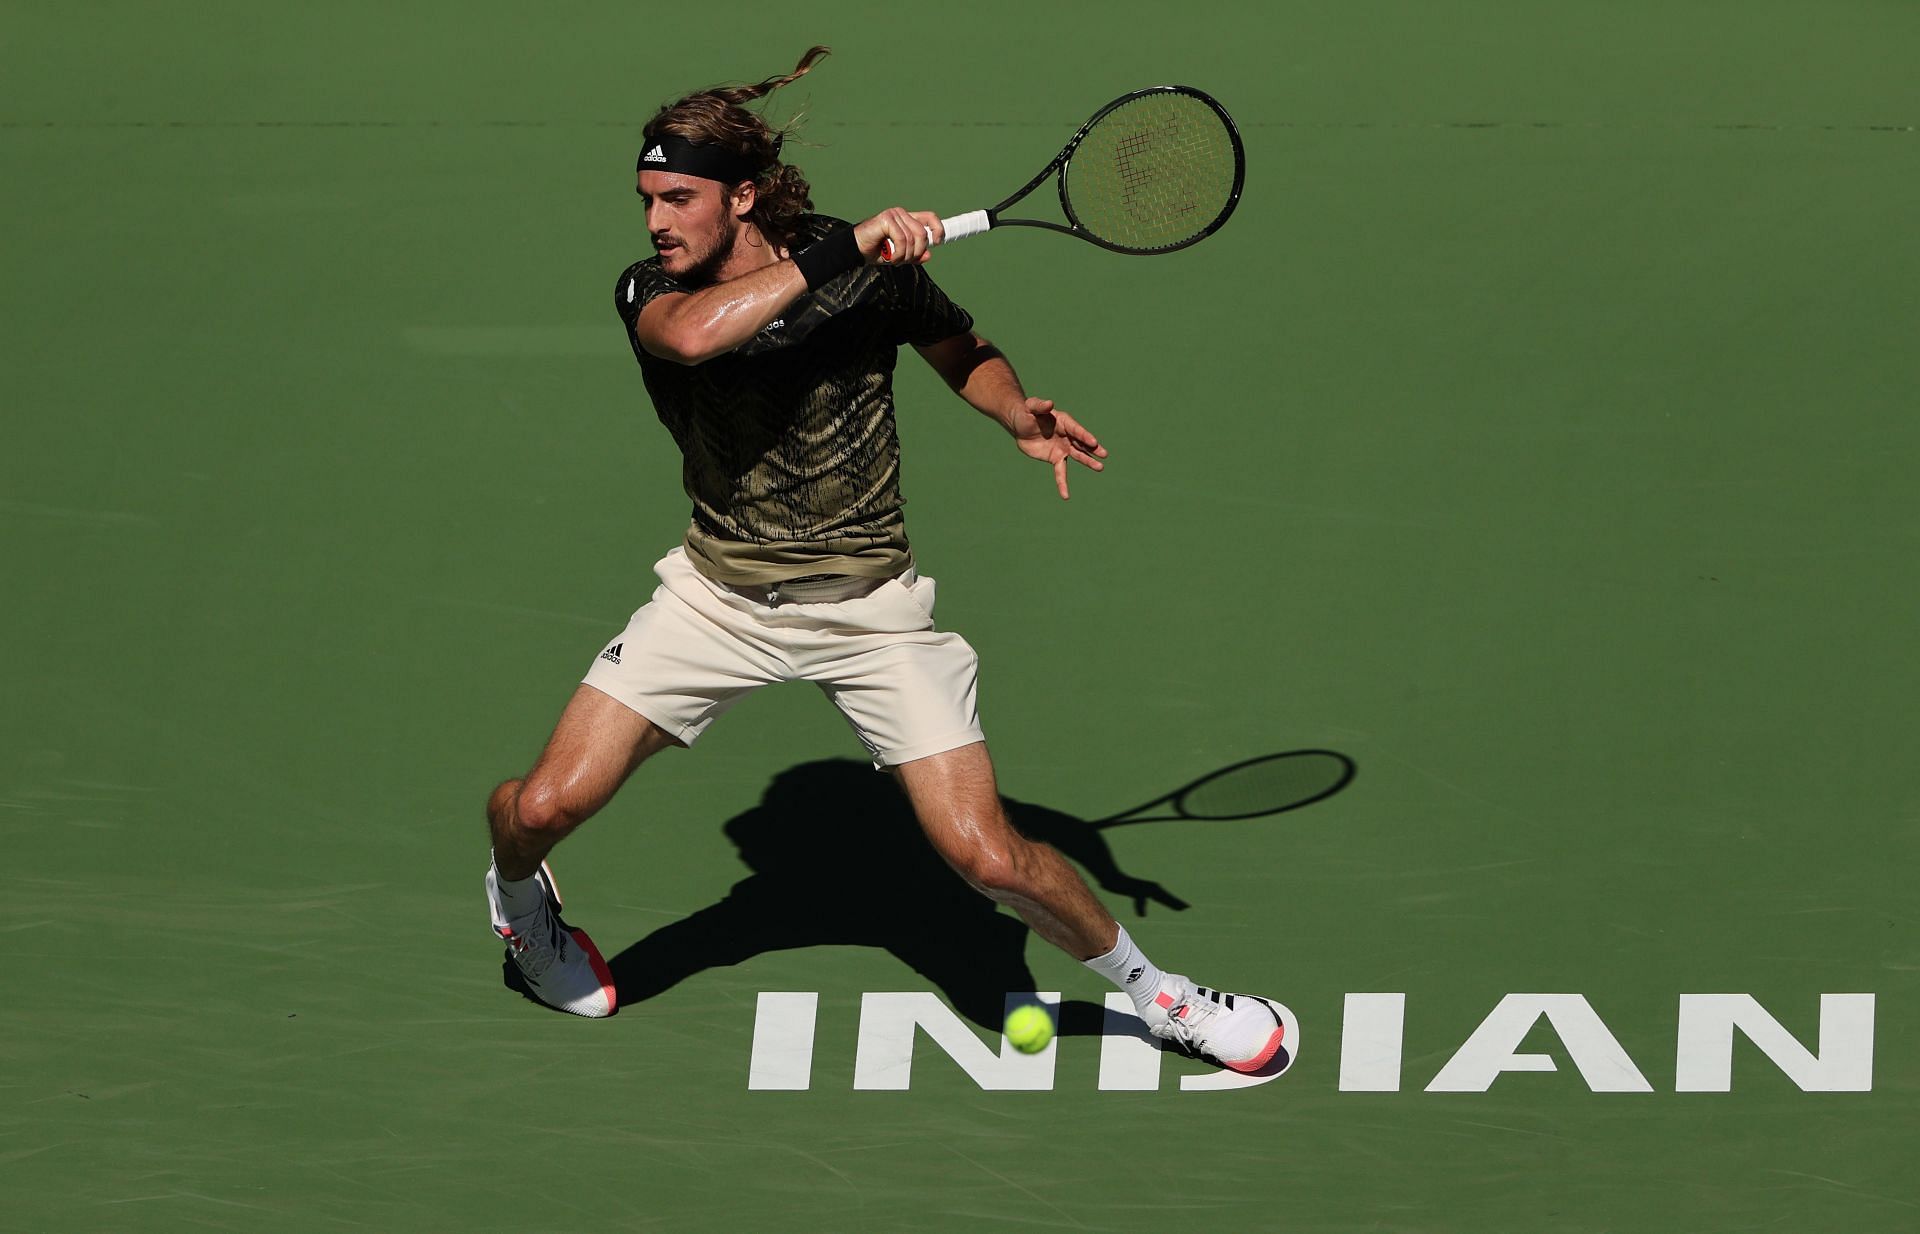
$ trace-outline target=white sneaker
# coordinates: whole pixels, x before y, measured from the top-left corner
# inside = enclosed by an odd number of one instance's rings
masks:
[[[1236,1072],[1253,1073],[1267,1066],[1282,1049],[1287,1028],[1280,1013],[1265,999],[1250,995],[1226,993],[1194,985],[1183,975],[1167,974],[1142,1017],[1151,1033]]]
[[[531,913],[509,918],[499,895],[497,870],[488,868],[486,887],[495,935],[502,940],[532,995],[546,1006],[592,1019],[611,1016],[617,1009],[617,993],[610,969],[585,931],[568,927],[560,916],[561,904],[550,870],[544,862],[535,875],[544,893],[541,904]]]

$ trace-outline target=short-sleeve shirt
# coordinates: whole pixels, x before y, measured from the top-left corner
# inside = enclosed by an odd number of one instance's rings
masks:
[[[654,356],[641,347],[633,326],[644,306],[663,293],[690,291],[661,270],[657,256],[631,265],[620,277],[614,299],[656,411],[683,453],[683,484],[694,506],[685,544],[689,558],[706,576],[726,583],[758,585],[817,574],[889,577],[910,565],[899,481],[900,459],[891,379],[900,344],[932,345],[972,329],[972,317],[948,298],[920,266],[862,266],[802,295],[776,320],[733,351],[690,367]],[[844,223],[823,215],[801,219],[791,246],[797,252]]]

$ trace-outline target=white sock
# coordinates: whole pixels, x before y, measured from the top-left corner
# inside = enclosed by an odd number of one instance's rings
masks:
[[[1115,947],[1104,955],[1083,961],[1084,965],[1106,977],[1132,998],[1137,1008],[1144,1008],[1150,1004],[1162,980],[1163,972],[1141,953],[1123,926],[1119,926]]]
[[[496,865],[494,869],[494,882],[500,908],[508,920],[523,918],[537,912],[544,901],[545,892],[536,876],[518,880],[507,880],[500,876]]]

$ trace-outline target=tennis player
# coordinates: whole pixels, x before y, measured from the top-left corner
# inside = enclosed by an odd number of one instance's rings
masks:
[[[714,720],[759,686],[799,679],[815,683],[842,712],[878,767],[896,776],[932,846],[966,881],[1129,994],[1152,1033],[1237,1071],[1261,1070],[1283,1046],[1282,1018],[1266,1000],[1212,991],[1155,967],[1060,854],[1015,832],[1004,812],[975,708],[976,654],[959,635],[934,626],[935,580],[918,572],[903,522],[891,378],[900,345],[910,345],[964,401],[1002,426],[1022,453],[1050,467],[1060,497],[1067,498],[1069,462],[1099,472],[1107,450],[1069,414],[1025,392],[1011,365],[921,268],[943,233],[937,214],[889,208],[853,225],[815,214],[801,170],[780,160],[782,136],[744,106],[803,76],[828,49],[813,47],[791,73],[752,85],[701,90],[664,108],[644,127],[636,180],[655,254],[620,275],[614,300],[656,412],[679,446],[693,517],[682,542],[657,562],[658,589],[596,657],[532,770],[495,788],[488,805],[494,862],[485,879],[494,930],[540,1002],[581,1016],[611,1016],[618,1000],[609,968],[585,932],[564,924],[546,855],[604,805],[640,763],[670,745],[691,746]]]

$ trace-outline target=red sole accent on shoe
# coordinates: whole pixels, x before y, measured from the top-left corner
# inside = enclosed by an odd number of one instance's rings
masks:
[[[615,1014],[618,1008],[617,990],[610,968],[595,945],[585,931],[577,928],[570,931],[572,937],[589,958],[593,971],[600,982],[608,1005],[608,1016]]]
[[[1243,1073],[1255,1073],[1266,1066],[1280,1050],[1284,1036],[1284,1027],[1277,1027],[1260,1054],[1249,1060],[1224,1063],[1228,1069]]]

